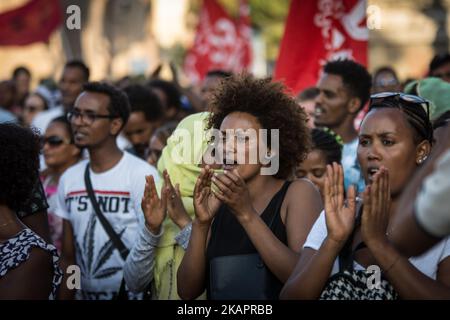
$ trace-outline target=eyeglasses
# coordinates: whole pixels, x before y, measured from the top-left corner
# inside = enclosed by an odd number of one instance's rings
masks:
[[[42,137],[41,140],[41,148],[42,148],[46,145],[44,144],[49,144],[49,146],[53,147],[57,147],[65,143],[66,144],[70,144],[70,142],[68,142],[62,138],[58,136],[51,136],[47,137]]]
[[[406,106],[414,107],[421,106],[429,117],[430,113],[429,108],[429,102],[421,97],[414,95],[397,92],[384,92],[380,93],[374,94],[370,96],[370,105],[369,110],[373,107],[371,106],[382,104],[388,102],[392,103],[393,102],[399,102]]]
[[[80,118],[82,122],[83,122],[89,125],[92,125],[96,119],[113,119],[118,117],[114,115],[103,115],[92,113],[83,113],[76,110],[74,110],[67,113],[67,118],[69,122],[73,122],[75,119]]]

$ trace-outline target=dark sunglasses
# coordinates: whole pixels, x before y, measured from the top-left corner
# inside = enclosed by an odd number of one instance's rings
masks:
[[[73,111],[68,112],[66,117],[69,122],[73,122],[75,119],[80,118],[82,122],[87,123],[85,124],[91,125],[98,119],[113,119],[119,117],[114,115],[108,114],[110,115],[104,115],[92,113],[83,113],[76,110],[71,110]]]
[[[64,139],[58,136],[50,136],[48,137],[42,137],[41,140],[41,148],[43,148],[45,144],[49,144],[49,146],[54,147],[60,146],[61,145],[65,143],[68,144],[71,142],[66,142]]]
[[[426,113],[429,118],[430,113],[429,108],[430,108],[429,103],[427,100],[421,97],[414,95],[397,92],[383,92],[381,93],[374,94],[370,96],[370,103],[369,110],[374,106],[387,103],[401,103],[402,105],[416,108],[418,106],[422,107]]]

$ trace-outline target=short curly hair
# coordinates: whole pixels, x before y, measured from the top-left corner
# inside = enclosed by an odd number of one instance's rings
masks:
[[[330,74],[337,75],[341,77],[343,83],[348,90],[351,96],[359,98],[361,102],[358,112],[362,109],[369,99],[370,95],[370,91],[372,86],[372,79],[370,74],[364,66],[352,60],[347,59],[331,60],[324,67],[324,73]]]
[[[105,94],[110,98],[110,102],[108,106],[108,110],[110,113],[112,115],[122,119],[122,130],[128,120],[130,115],[131,109],[128,97],[123,91],[108,83],[104,82],[88,82],[83,87],[84,91],[88,92]]]
[[[294,98],[285,93],[286,89],[280,82],[274,82],[269,78],[257,79],[245,72],[228,78],[216,88],[211,99],[211,110],[213,110],[209,118],[207,128],[219,129],[222,122],[226,116],[234,112],[246,112],[257,118],[262,128],[268,130],[279,129],[279,169],[275,178],[286,179],[291,175],[297,164],[304,160],[311,147],[311,138],[307,124],[307,116],[304,110],[298,106]],[[269,141],[270,145],[270,135],[268,135]]]
[[[39,167],[40,139],[38,133],[28,128],[25,128],[15,124],[9,123],[0,124],[0,140],[2,143],[2,152],[0,152],[0,203],[5,205],[15,212],[25,204],[30,198],[33,189],[37,182],[39,175]]]

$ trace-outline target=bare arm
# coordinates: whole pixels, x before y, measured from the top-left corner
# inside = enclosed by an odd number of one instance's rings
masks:
[[[450,289],[448,281],[449,271],[450,257],[445,258],[439,267],[441,281],[432,279],[420,271],[404,256],[399,253],[389,242],[386,235],[386,229],[389,219],[389,202],[390,196],[389,177],[389,173],[385,168],[381,167],[373,178],[371,186],[366,189],[363,194],[364,202],[364,206],[361,224],[361,233],[363,240],[393,286],[401,298],[406,299],[450,299]]]
[[[308,248],[304,248],[297,264],[293,272],[287,281],[280,294],[280,299],[297,299],[301,300],[308,299],[318,299],[320,296],[326,283],[330,276],[333,265],[343,245],[327,238],[322,244],[318,251]]]
[[[439,265],[438,270],[438,277],[435,281],[418,270],[415,266],[411,264],[407,258],[403,256],[389,243],[385,243],[384,245],[372,246],[369,248],[382,269],[388,271],[386,276],[397,292],[402,299],[450,299],[450,257],[445,258]]]
[[[315,299],[319,298],[324,286],[330,275],[334,263],[340,251],[353,229],[356,209],[354,188],[350,186],[346,203],[344,201],[343,172],[342,167],[334,163],[333,166],[328,165],[324,191],[326,226],[317,226],[324,231],[321,234],[325,233],[325,227],[327,236],[322,243],[318,251],[308,248],[304,249],[294,271],[286,283],[280,295],[281,299]],[[316,232],[314,227],[311,232]]]
[[[76,262],[75,257],[75,253],[74,238],[72,226],[70,220],[63,219],[63,234],[62,249],[60,263],[60,267],[64,275],[60,287],[58,294],[58,299],[63,300],[73,300],[74,298],[75,290],[67,287],[68,274],[66,273],[67,269],[70,265],[75,265]]]
[[[24,299],[41,300],[48,300],[52,287],[53,271],[52,258],[50,254],[44,250],[39,248],[31,248],[29,259],[20,264],[17,268],[11,270],[4,276],[0,278],[0,300],[9,299],[20,300]]]
[[[178,295],[183,299],[194,299],[201,295],[205,289],[206,248],[209,237],[208,235],[213,218],[219,207],[220,203],[211,192],[210,183],[213,172],[207,165],[201,172],[197,180],[194,191],[194,198],[195,218],[192,224],[192,229],[191,236],[188,247],[177,272],[177,281]]]
[[[186,88],[182,87],[180,83],[179,84],[178,73],[175,64],[171,61],[170,66],[170,67],[172,74],[173,79],[173,83],[181,93],[187,97],[192,107],[195,112],[200,112],[205,111],[205,109],[203,101],[200,96],[196,93],[194,91],[192,88]]]
[[[178,294],[182,299],[187,300],[195,299],[203,293],[205,289],[205,280],[206,252],[208,236],[210,225],[199,223],[199,221],[195,219],[192,225],[192,232],[188,247],[178,270],[177,275],[177,282]]]

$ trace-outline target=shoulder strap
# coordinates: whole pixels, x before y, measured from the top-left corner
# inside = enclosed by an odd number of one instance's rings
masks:
[[[273,232],[272,227],[273,225],[276,217],[278,212],[280,212],[282,204],[288,189],[291,183],[291,181],[286,181],[283,185],[279,192],[278,191],[276,195],[277,197],[276,202],[275,209],[273,212],[272,217],[269,224],[268,223],[269,230],[270,228]]]
[[[104,229],[110,238],[113,243],[115,247],[119,252],[123,260],[126,260],[127,256],[128,256],[129,250],[124,244],[119,235],[115,232],[113,228],[101,211],[93,190],[90,178],[89,167],[89,162],[85,169],[84,177],[87,193],[93,206],[95,212]]]

